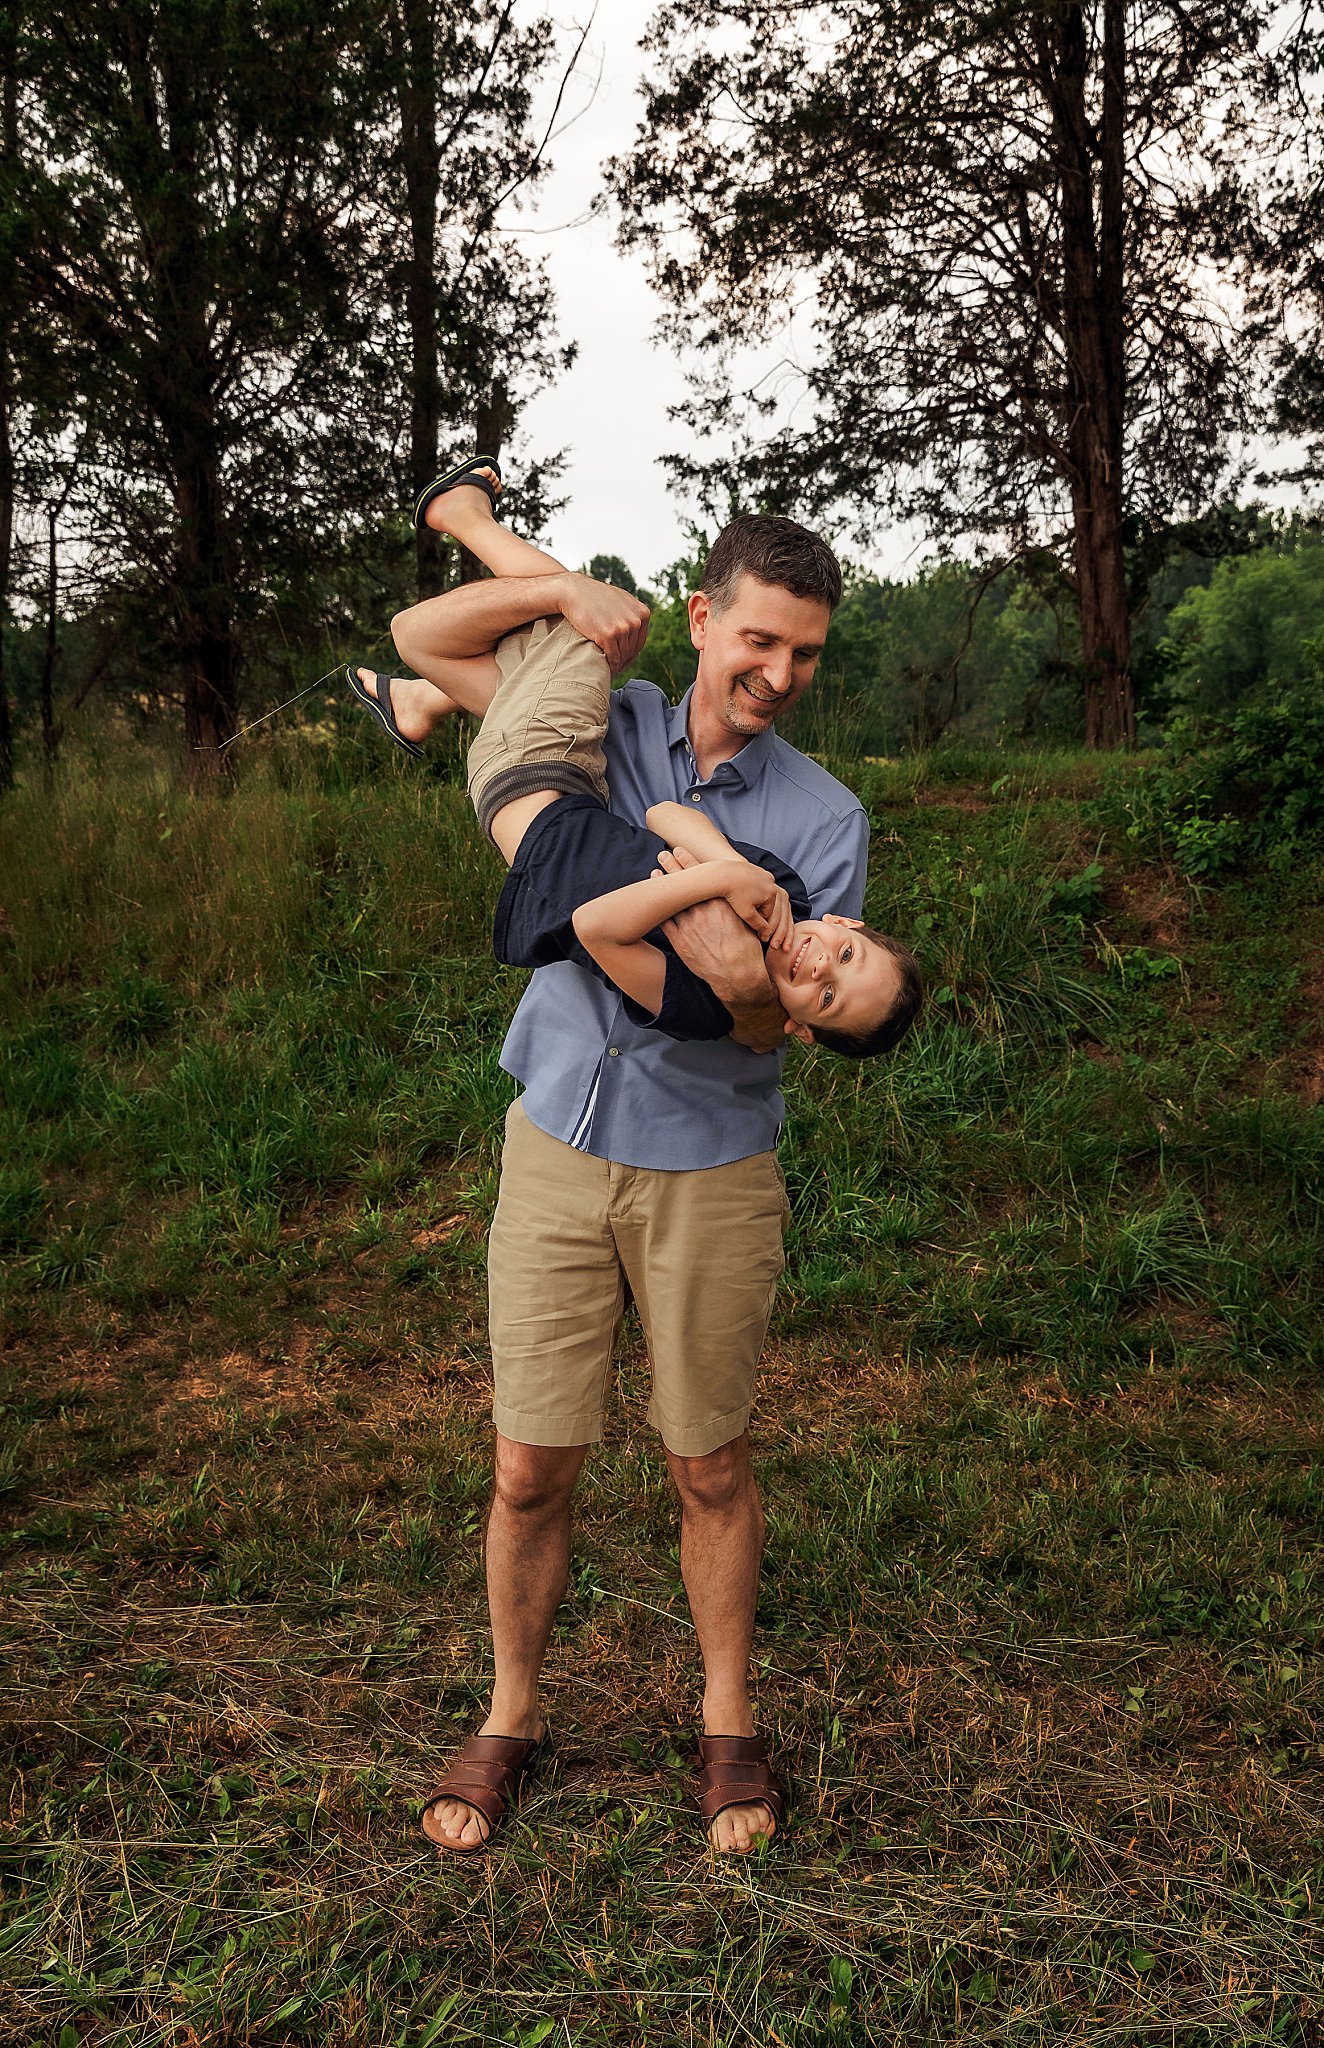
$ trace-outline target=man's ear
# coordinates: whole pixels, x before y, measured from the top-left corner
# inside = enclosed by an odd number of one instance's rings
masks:
[[[691,641],[696,650],[702,650],[706,635],[706,626],[711,610],[710,600],[707,593],[701,590],[693,593],[687,601],[687,608]]]
[[[864,920],[832,913],[825,913],[822,922],[852,929],[863,929]]]
[[[806,1044],[814,1044],[813,1030],[805,1023],[787,1018],[784,1028],[785,1034],[790,1037],[794,1037]]]

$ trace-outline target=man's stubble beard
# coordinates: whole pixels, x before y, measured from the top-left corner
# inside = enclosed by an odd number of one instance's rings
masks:
[[[746,671],[731,678],[725,701],[725,722],[729,729],[746,738],[756,736],[771,724],[788,708],[786,698],[778,697],[766,705],[766,715],[762,717],[741,705],[735,693],[748,681],[758,679],[758,671]]]

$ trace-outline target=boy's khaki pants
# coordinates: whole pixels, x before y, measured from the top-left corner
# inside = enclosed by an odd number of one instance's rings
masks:
[[[604,746],[610,698],[610,669],[605,655],[563,619],[541,619],[502,640],[496,650],[500,682],[468,755],[468,788],[481,828],[490,835],[491,820],[501,807],[519,797],[550,789],[608,800]]]

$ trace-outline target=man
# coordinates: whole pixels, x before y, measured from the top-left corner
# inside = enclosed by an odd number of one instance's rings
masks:
[[[618,994],[571,961],[538,969],[516,1012],[501,1061],[525,1090],[510,1110],[488,1263],[497,1447],[486,1564],[496,1673],[489,1715],[424,1807],[424,1830],[442,1850],[481,1850],[539,1754],[545,1726],[538,1699],[539,1672],[568,1573],[571,1497],[589,1444],[601,1438],[603,1389],[627,1286],[641,1311],[654,1379],[648,1420],[659,1430],[681,1505],[681,1568],[705,1670],[700,1804],[716,1851],[744,1854],[782,1819],[783,1798],[754,1725],[748,1673],[765,1521],[750,1465],[747,1425],[754,1375],[781,1266],[786,1196],[774,1150],[780,1125],[782,1025],[757,938],[723,902],[688,909],[665,929],[683,960],[715,990],[736,1021],[731,1039],[683,1044],[632,1023]],[[823,541],[787,519],[744,515],[720,535],[688,612],[699,665],[693,688],[674,710],[654,686],[633,681],[613,696],[606,743],[612,808],[641,825],[650,804],[677,800],[702,809],[726,834],[772,848],[803,878],[814,915],[861,913],[868,827],[855,796],[776,735],[774,725],[811,685],[841,586],[839,567]],[[534,617],[563,616],[623,668],[642,646],[647,614],[624,594],[557,571],[466,586],[397,616],[392,629],[402,658],[445,691],[447,662],[487,652]],[[431,522],[463,539],[465,492],[450,490],[427,508]],[[409,731],[409,684],[387,689],[386,720]]]

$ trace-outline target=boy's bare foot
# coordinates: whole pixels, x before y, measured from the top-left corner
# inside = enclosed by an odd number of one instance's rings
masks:
[[[476,521],[490,523],[494,517],[492,504],[485,491],[477,485],[462,480],[429,502],[424,515],[425,526],[462,542]],[[470,474],[485,476],[498,492],[502,489],[501,480],[494,469],[484,467]]]
[[[391,705],[397,725],[403,736],[419,745],[428,738],[442,717],[459,709],[458,703],[426,679],[392,676],[390,685]],[[368,695],[377,699],[375,672],[360,666],[356,672]]]

